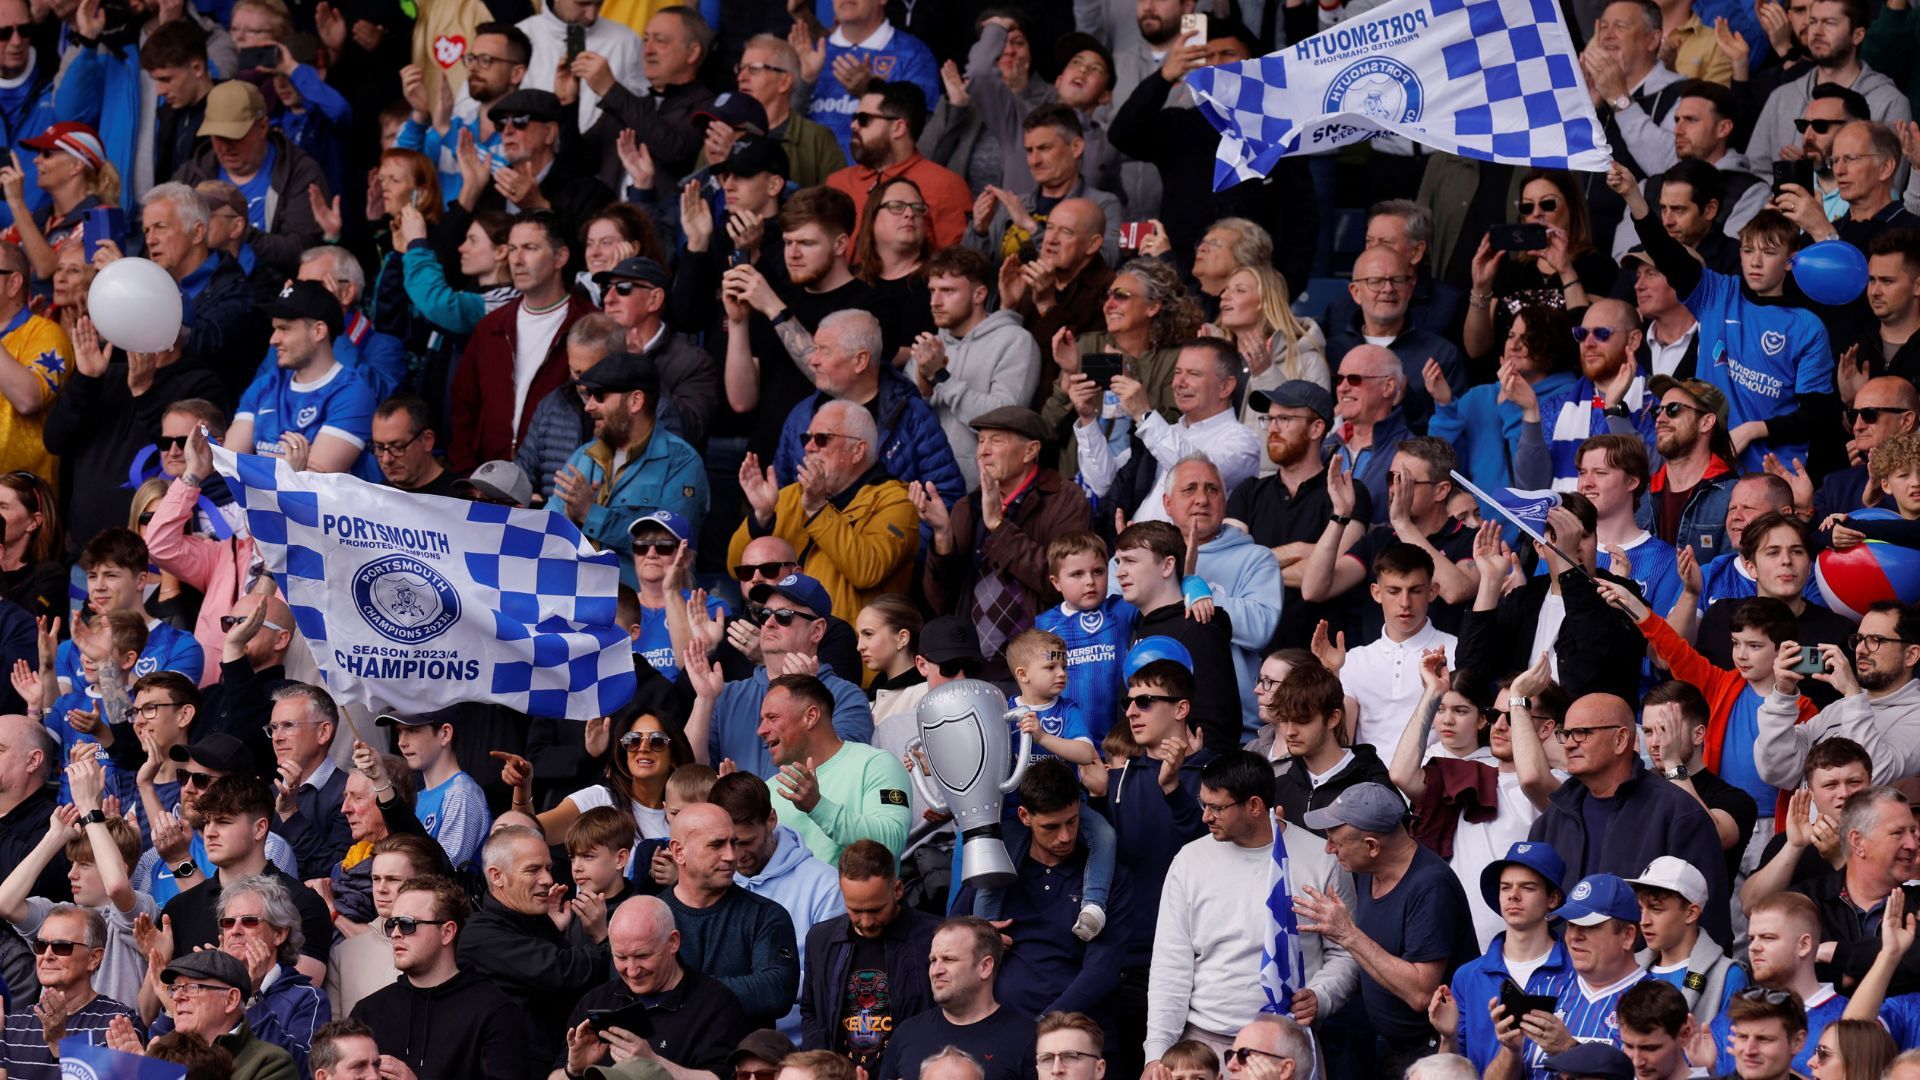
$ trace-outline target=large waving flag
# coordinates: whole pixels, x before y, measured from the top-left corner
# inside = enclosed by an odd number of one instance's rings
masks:
[[[1256,59],[1201,69],[1186,76],[1200,109],[1222,134],[1215,171],[1215,190],[1267,175],[1282,156],[1333,148],[1392,132],[1439,150],[1499,163],[1604,172],[1611,158],[1557,0],[1392,0],[1280,51]]]
[[[278,460],[214,448],[215,465],[228,480],[268,570],[274,573],[333,695],[344,702],[421,712],[465,701],[490,701],[533,716],[587,719],[611,713],[631,697],[636,689],[630,635],[614,626],[619,554],[595,551],[565,515],[399,491],[343,474],[295,472]]]

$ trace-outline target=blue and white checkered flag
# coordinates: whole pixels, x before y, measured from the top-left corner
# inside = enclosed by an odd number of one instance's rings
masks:
[[[1307,985],[1297,916],[1294,911],[1288,858],[1282,828],[1275,827],[1267,898],[1268,928],[1267,943],[1263,946],[1260,979],[1265,1000],[1260,1012],[1290,1016],[1293,995]]]
[[[422,712],[465,701],[490,701],[533,716],[586,719],[609,714],[631,698],[636,688],[630,636],[614,624],[619,554],[595,551],[565,515],[400,491],[343,474],[295,472],[276,459],[214,449],[215,465],[228,480],[268,570],[274,573],[334,697],[375,708]]]
[[[1185,77],[1203,113],[1222,134],[1215,171],[1215,190],[1267,175],[1282,156],[1329,149],[1392,132],[1442,151],[1499,163],[1604,172],[1611,159],[1557,0],[1393,0],[1275,53],[1251,60],[1197,70]]]

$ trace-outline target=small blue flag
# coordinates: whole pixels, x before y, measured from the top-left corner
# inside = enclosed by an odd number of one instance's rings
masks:
[[[105,1046],[88,1042],[85,1036],[70,1036],[59,1042],[61,1080],[184,1080],[187,1070],[183,1065],[111,1049]]]

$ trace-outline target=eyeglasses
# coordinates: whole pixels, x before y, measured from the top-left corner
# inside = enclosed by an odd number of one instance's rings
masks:
[[[1318,417],[1311,414],[1298,415],[1294,414],[1270,414],[1261,418],[1268,429],[1276,429],[1293,422],[1309,423]]]
[[[1100,1054],[1073,1051],[1037,1053],[1035,1058],[1036,1064],[1040,1070],[1049,1070],[1058,1065],[1069,1067],[1077,1066],[1081,1061],[1096,1061],[1100,1059]]]
[[[631,280],[613,282],[610,287],[611,291],[622,297],[626,297],[641,289],[657,290],[661,287],[649,283]]]
[[[1247,800],[1236,800],[1223,804],[1215,804],[1202,800],[1198,800],[1201,815],[1203,819],[1215,818],[1242,804]]]
[[[1394,275],[1392,276],[1377,276],[1351,279],[1356,283],[1361,285],[1375,292],[1383,292],[1408,287],[1413,283],[1414,279],[1412,275]]]
[[[138,704],[131,706],[131,711],[142,718],[150,721],[157,718],[161,710],[181,707],[185,703],[174,701],[154,702],[142,705]]]
[[[757,62],[737,62],[734,66],[733,71],[736,76],[744,73],[751,72],[755,74],[784,73],[785,69],[776,65]],[[735,1076],[742,1075],[737,1072]]]
[[[778,561],[755,564],[736,565],[732,569],[736,580],[743,582],[749,581],[756,575],[768,579],[776,579],[792,568],[797,568],[799,563],[791,561]]]
[[[1393,378],[1390,374],[1339,373],[1335,377],[1335,383],[1354,387],[1362,386],[1368,380],[1378,379],[1385,380]]]
[[[623,751],[631,751],[638,748],[657,753],[671,748],[671,737],[662,732],[651,732],[629,731],[621,736],[619,744]]]
[[[218,926],[223,931],[233,930],[236,926],[249,930],[256,930],[268,924],[265,917],[258,915],[244,915],[223,917],[218,920]]]
[[[1846,643],[1850,649],[1871,653],[1875,652],[1887,644],[1906,645],[1910,643],[1903,639],[1874,634],[1864,634],[1856,633],[1848,636]]]
[[[853,119],[854,126],[863,126],[876,121],[891,121],[899,118],[890,116],[886,114],[861,112],[855,112]]]
[[[189,440],[190,436],[161,436],[154,440],[154,445],[163,452],[182,451]]]
[[[795,617],[809,622],[817,621],[821,618],[817,615],[788,608],[763,608],[763,620],[770,619],[783,627],[791,626]]]
[[[178,770],[176,773],[183,787],[190,787],[201,790],[208,788],[216,780],[221,778],[215,774],[205,772]]]
[[[1844,410],[1849,427],[1862,420],[1869,424],[1877,423],[1883,416],[1895,416],[1911,414],[1913,410],[1900,407],[1863,407]]]
[[[1858,163],[1873,160],[1883,156],[1876,153],[1868,153],[1866,154],[1852,154],[1836,155],[1829,158],[1830,165],[1845,165],[1850,167]]]
[[[1282,680],[1261,675],[1256,678],[1255,688],[1257,693],[1263,694],[1272,693],[1280,684]]]
[[[403,441],[382,443],[378,442],[369,442],[368,447],[376,457],[398,457],[420,438],[426,429],[422,429]]]
[[[633,541],[631,550],[633,555],[640,556],[651,554],[662,556],[669,556],[676,553],[681,541],[670,539],[637,540]]]
[[[834,439],[847,439],[851,441],[860,441],[858,437],[844,434],[828,432],[808,432],[802,435],[803,445],[823,449]]]
[[[1681,402],[1668,402],[1657,406],[1652,410],[1656,414],[1671,419],[1677,418],[1683,410],[1690,411],[1706,415],[1708,410]]]
[[[1580,745],[1586,743],[1598,732],[1620,729],[1624,725],[1601,725],[1597,726],[1577,728],[1561,727],[1555,730],[1555,737],[1564,745]]]
[[[468,52],[462,58],[464,64],[470,69],[484,71],[499,63],[513,63],[509,59],[482,53]]]
[[[13,24],[15,25],[0,26],[0,42],[7,42],[12,40],[16,33],[24,35],[30,30],[30,24]]]
[[[1817,134],[1825,136],[1847,121],[1834,119],[1820,119],[1796,118],[1793,123],[1796,131],[1804,135],[1810,128]]]
[[[1105,300],[1128,302],[1136,298],[1136,294],[1128,290],[1117,288],[1109,288],[1105,294]]]
[[[281,734],[291,734],[294,729],[304,726],[316,726],[324,721],[294,721],[271,723],[263,726],[263,731],[270,737],[276,737]]]
[[[1125,699],[1127,707],[1144,711],[1152,708],[1154,704],[1159,703],[1173,704],[1185,699],[1176,696],[1156,694],[1140,694],[1130,696]]]
[[[734,1080],[774,1080],[780,1070],[776,1069],[755,1070],[735,1069],[733,1073]]]
[[[178,998],[190,991],[223,994],[234,988],[225,985],[176,981],[168,985],[166,989],[170,997]]]
[[[499,124],[504,127],[510,127],[516,130],[523,131],[537,120],[532,116],[525,113],[503,117]]]
[[[1583,344],[1590,336],[1599,343],[1604,344],[1610,341],[1616,332],[1615,328],[1606,326],[1590,327],[1579,326],[1571,329],[1571,334],[1576,344]]]
[[[1238,1065],[1245,1069],[1249,1057],[1253,1055],[1280,1060],[1286,1060],[1286,1056],[1250,1047],[1231,1048],[1223,1054],[1223,1062]]]
[[[411,937],[423,925],[444,925],[454,920],[419,919],[409,916],[392,916],[385,919],[382,925],[382,936],[391,937],[397,933],[402,937]]]
[[[225,615],[220,618],[219,623],[222,632],[229,632],[246,620],[247,616],[239,615]],[[263,620],[262,625],[276,631],[281,631],[285,628],[269,620]]]
[[[1561,200],[1557,197],[1550,196],[1534,201],[1521,200],[1517,204],[1517,208],[1520,215],[1525,216],[1532,215],[1537,207],[1540,212],[1550,214],[1558,211],[1561,205]]]
[[[906,217],[910,216],[915,217],[924,216],[929,210],[928,204],[921,202],[912,202],[901,200],[888,200],[880,204],[880,209],[896,216]]]
[[[31,949],[35,956],[47,954],[50,950],[54,956],[63,958],[72,956],[76,949],[89,949],[93,947],[86,943],[67,940],[52,940],[36,938],[31,943]]]
[[[1737,996],[1746,1000],[1761,1002],[1772,1005],[1781,1005],[1791,1000],[1794,995],[1790,991],[1780,990],[1772,990],[1762,987],[1755,986],[1741,991]]]

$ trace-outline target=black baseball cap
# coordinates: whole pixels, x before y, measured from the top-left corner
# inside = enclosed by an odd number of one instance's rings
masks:
[[[927,622],[922,629],[918,654],[936,665],[963,661],[984,664],[981,645],[975,627],[969,619],[958,616],[941,616]]]
[[[769,124],[764,106],[749,95],[736,91],[719,93],[710,104],[693,112],[690,119],[695,127],[703,130],[709,122],[717,120],[751,136],[766,136]]]
[[[591,367],[577,379],[578,386],[591,391],[620,393],[637,390],[656,395],[660,388],[660,379],[658,371],[652,360],[644,354],[629,352],[616,352],[608,355]]]
[[[614,268],[594,274],[594,284],[604,287],[612,282],[625,280],[637,281],[662,289],[668,288],[670,277],[666,269],[655,259],[645,256],[632,256],[621,261]]]
[[[522,88],[511,92],[498,100],[488,110],[488,118],[497,124],[505,118],[518,115],[526,115],[537,121],[558,122],[563,116],[564,108],[555,94],[546,90]]]
[[[751,177],[772,173],[783,178],[789,177],[791,170],[788,157],[781,142],[768,137],[760,138],[744,138],[737,140],[730,156],[709,166],[710,173],[716,176],[732,175]]]
[[[241,740],[229,734],[216,732],[206,735],[196,742],[171,747],[168,754],[170,760],[177,763],[189,763],[233,775],[253,775],[257,768],[253,756]]]
[[[283,286],[275,299],[259,306],[260,310],[270,318],[320,321],[328,327],[330,338],[338,339],[343,331],[344,319],[339,301],[332,292],[319,282],[292,279]]]

